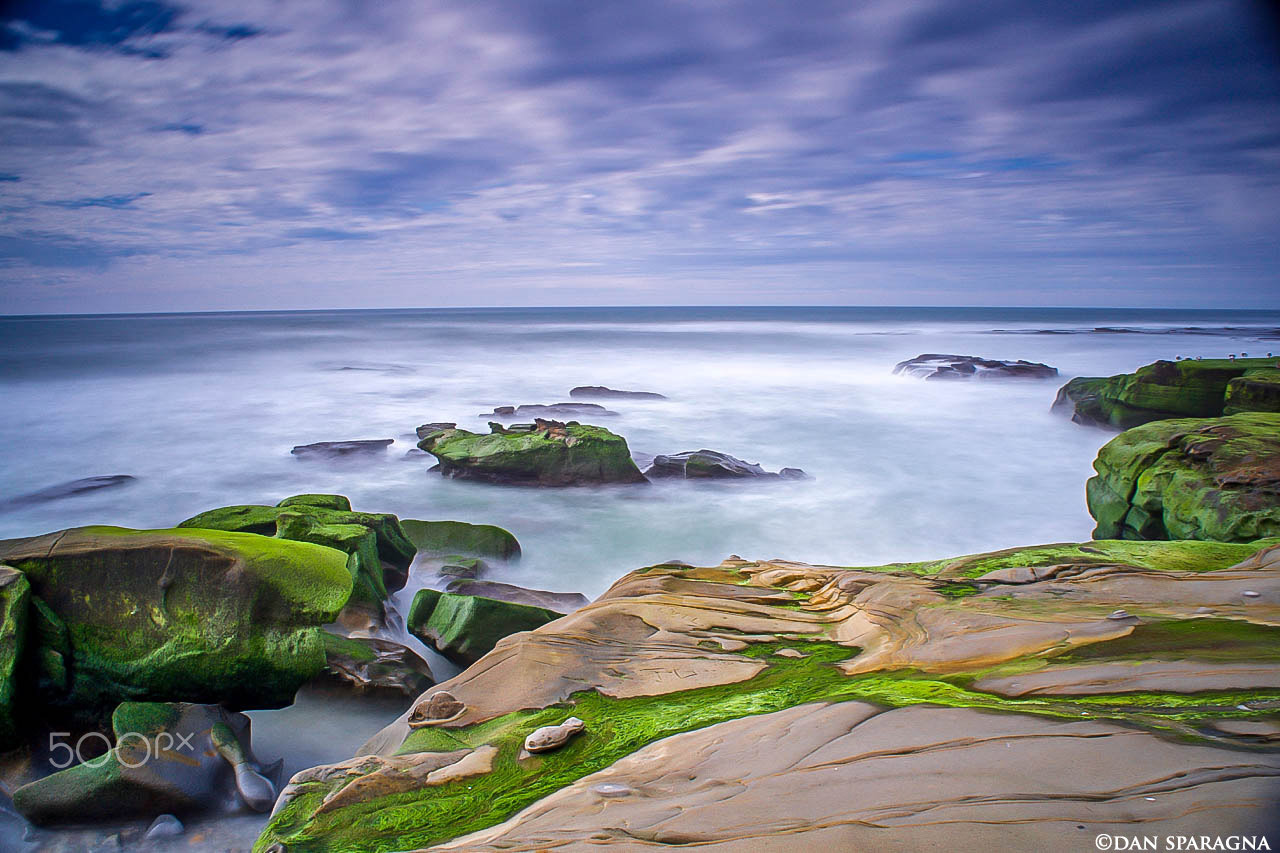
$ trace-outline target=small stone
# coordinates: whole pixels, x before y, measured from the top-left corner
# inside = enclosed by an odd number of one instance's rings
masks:
[[[181,821],[172,814],[162,814],[151,823],[144,835],[144,840],[151,840],[174,837],[182,835],[185,828]]]
[[[1260,593],[1256,591],[1250,590],[1246,590],[1241,594],[1245,597],[1252,598],[1256,598],[1260,597]]]
[[[453,720],[462,715],[466,708],[465,704],[459,701],[448,691],[441,690],[433,693],[415,706],[408,719],[408,725],[413,728],[436,725]]]
[[[583,721],[575,717],[571,717],[557,726],[545,726],[535,730],[525,739],[524,748],[530,753],[539,753],[551,751],[562,747],[575,735],[585,730],[585,725]]]
[[[1195,611],[1196,614],[1209,614],[1213,612],[1212,609],[1206,606],[1199,606]]]
[[[601,797],[608,798],[614,798],[626,796],[632,793],[632,789],[627,785],[616,783],[602,783],[596,785],[591,788],[592,792]]]
[[[1110,614],[1107,618],[1113,620],[1121,620],[1131,618],[1125,609],[1117,609]]]
[[[789,647],[779,649],[774,653],[778,656],[787,658],[800,659],[806,657],[806,655],[798,650]]]

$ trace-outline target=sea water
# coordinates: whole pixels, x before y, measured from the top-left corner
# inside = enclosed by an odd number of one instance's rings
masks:
[[[101,522],[141,528],[166,528],[202,510],[229,504],[270,503],[301,491],[345,493],[359,510],[502,525],[519,537],[525,557],[491,579],[594,597],[630,569],[669,560],[712,565],[730,554],[851,566],[944,557],[1013,546],[1088,539],[1092,528],[1083,490],[1097,451],[1114,433],[1078,425],[1049,410],[1059,386],[1072,376],[1123,373],[1156,359],[1280,351],[1280,312],[1037,309],[763,308],[625,308],[350,311],[0,318],[0,500],[0,539]],[[434,459],[414,451],[418,424],[445,420],[485,433],[494,406],[564,402],[577,384],[660,392],[667,400],[596,400],[617,414],[593,420],[624,436],[634,453],[655,454],[711,448],[766,467],[802,467],[811,479],[536,489],[447,480],[430,470]],[[1044,362],[1060,370],[1057,380],[931,382],[893,374],[895,363],[929,351]],[[291,447],[313,441],[394,438],[389,450],[371,457],[336,461],[292,456]],[[340,742],[325,734],[321,705],[304,710],[320,733],[310,745],[305,724],[292,725],[297,751],[317,760],[346,758],[365,734]],[[76,478],[117,474],[137,478],[125,486],[37,504],[10,499]],[[396,711],[382,709],[373,715],[385,723]]]

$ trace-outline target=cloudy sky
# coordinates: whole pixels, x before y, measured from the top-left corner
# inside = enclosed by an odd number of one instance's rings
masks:
[[[298,0],[8,0],[0,9],[0,313],[465,305],[808,304],[1280,306],[1280,32],[1266,5],[1213,0],[900,0],[769,2],[558,0]]]

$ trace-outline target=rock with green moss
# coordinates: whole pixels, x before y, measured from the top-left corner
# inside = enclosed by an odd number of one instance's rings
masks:
[[[440,471],[446,477],[519,485],[556,486],[646,482],[630,455],[625,439],[601,427],[537,419],[532,428],[505,428],[496,423],[490,424],[491,434],[483,435],[455,428],[429,432],[417,445],[438,458]]]
[[[229,506],[207,511],[179,523],[178,527],[251,533],[282,538],[294,538],[338,548],[355,558],[362,579],[357,593],[367,593],[381,600],[387,592],[403,588],[416,548],[405,534],[396,515],[350,511],[348,499],[339,495],[300,495],[284,499],[275,507],[252,505]],[[348,528],[354,526],[364,528],[374,535],[374,553],[368,554],[364,535]]]
[[[436,590],[424,589],[417,593],[412,603],[407,622],[410,631],[451,660],[464,666],[475,662],[494,648],[498,641],[514,633],[531,630],[559,618],[562,614],[543,608],[476,596],[443,593]]]
[[[1266,383],[1280,380],[1275,359],[1250,359],[1160,360],[1140,368],[1132,374],[1121,374],[1106,378],[1076,377],[1061,388],[1053,406],[1054,410],[1068,412],[1076,423],[1126,429],[1157,420],[1188,417],[1212,417],[1244,411],[1278,411],[1275,391]],[[1232,383],[1247,376],[1251,379],[1232,388]]]
[[[428,556],[462,556],[486,558],[508,561],[518,559],[521,554],[521,547],[513,534],[497,525],[473,524],[455,521],[427,521],[412,519],[401,520],[402,529],[421,554]]]
[[[115,527],[83,527],[26,539],[0,541],[0,560],[22,571],[31,587],[33,610],[27,656],[36,662],[43,702],[89,716],[129,700],[223,702],[233,707],[278,707],[290,704],[297,689],[321,670],[325,661],[320,626],[333,620],[351,596],[352,578],[345,554],[327,547],[248,534],[196,529],[137,530]]]
[[[326,632],[324,638],[326,657],[326,675],[328,679],[353,689],[357,693],[392,693],[414,698],[435,682],[428,664],[409,648],[386,639],[369,637],[348,637]]]
[[[220,810],[229,796],[236,796],[256,812],[269,809],[275,798],[275,787],[255,760],[250,747],[250,721],[244,714],[229,712],[217,705],[178,703],[130,702],[118,705],[111,718],[115,744],[106,753],[43,778],[20,787],[13,794],[14,808],[31,822],[39,825],[98,820],[149,818],[168,813],[185,814]],[[51,756],[62,757],[56,747]]]
[[[28,613],[30,606],[30,586],[23,574],[12,567],[0,565],[0,751],[6,750],[18,743],[20,727],[18,716],[23,685],[18,684],[22,673],[22,663],[27,642]]]
[[[1095,537],[1122,539],[1193,539],[1239,542],[1280,535],[1280,414],[1244,413],[1213,419],[1182,419],[1153,422],[1126,431],[1103,447],[1093,465],[1098,474],[1087,483],[1088,508],[1097,522]]]

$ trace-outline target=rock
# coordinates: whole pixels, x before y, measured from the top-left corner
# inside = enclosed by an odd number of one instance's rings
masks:
[[[153,841],[181,836],[186,829],[180,820],[171,814],[163,814],[154,819],[144,834],[145,841]]]
[[[1184,419],[1155,421],[1122,433],[1101,449],[1093,465],[1098,474],[1087,483],[1088,508],[1097,522],[1096,539],[1192,539],[1245,542],[1280,534],[1280,414],[1244,413],[1215,419]]]
[[[128,475],[110,475],[79,479],[55,485],[33,492],[20,495],[0,501],[0,510],[6,510],[18,507],[55,501],[109,488],[115,488],[135,482],[136,478]]]
[[[630,457],[625,439],[600,427],[538,419],[533,433],[512,434],[495,424],[490,435],[482,435],[458,429],[446,430],[430,434],[419,443],[420,447],[436,456],[443,476],[509,484],[551,486],[644,482],[644,478]]]
[[[422,521],[414,519],[404,519],[400,524],[406,536],[416,547],[421,554],[432,556],[463,555],[507,561],[519,559],[521,553],[520,545],[513,534],[503,528],[492,525],[472,524],[455,521]]]
[[[104,755],[19,787],[12,795],[15,809],[37,826],[56,823],[145,818],[164,813],[185,814],[216,810],[233,790],[248,807],[260,812],[269,808],[275,798],[275,787],[262,773],[249,747],[251,721],[242,714],[229,712],[219,706],[181,703],[123,702],[111,716],[116,745]]]
[[[464,850],[574,849],[585,838],[608,849],[709,844],[740,850],[843,848],[880,849],[889,841],[909,849],[999,843],[1013,832],[1030,847],[1054,845],[1066,826],[1085,821],[1110,834],[1258,831],[1273,815],[1271,793],[1280,758],[1260,746],[1258,730],[1230,725],[1274,717],[1259,705],[1280,693],[1280,657],[1276,657],[1280,544],[1266,546],[1189,541],[1060,543],[902,565],[844,568],[785,561],[728,561],[718,566],[653,565],[624,576],[596,601],[560,619],[498,643],[493,651],[439,688],[449,694],[448,722],[431,726],[422,703],[363,746],[361,757],[296,776],[258,844],[298,848]],[[571,716],[583,721],[591,740],[533,761],[514,761],[528,733]],[[423,780],[440,767],[456,766],[475,743],[496,751],[491,771],[435,786]],[[993,572],[1021,567],[1045,570],[1003,582]],[[1208,619],[1196,611],[1206,605],[1225,615]],[[388,814],[413,814],[414,821],[386,821]],[[1137,618],[1107,619],[1120,608]],[[1242,593],[1263,594],[1245,606]]]
[[[28,633],[28,657],[36,663],[43,702],[92,716],[128,699],[221,701],[235,707],[281,707],[292,702],[295,691],[324,668],[324,654],[320,627],[334,619],[352,593],[352,578],[345,555],[330,548],[247,534],[195,529],[137,530],[115,527],[85,527],[24,539],[0,541],[0,559],[21,571],[31,586],[33,623]]]
[[[459,701],[448,691],[438,690],[420,700],[410,712],[407,722],[411,728],[438,725],[451,721],[459,717],[465,710],[465,705]]]
[[[395,515],[379,513],[355,512],[336,508],[347,499],[334,495],[301,495],[285,499],[278,506],[240,505],[209,510],[179,523],[178,527],[253,533],[285,539],[295,535],[314,539],[316,543],[338,548],[353,557],[358,554],[364,540],[361,533],[344,528],[355,525],[366,528],[374,533],[377,560],[382,564],[379,577],[368,554],[353,562],[353,569],[367,574],[368,587],[375,590],[381,587],[392,592],[402,588],[407,578],[407,573],[417,549],[408,538]],[[320,500],[319,504],[303,503],[309,499]],[[286,516],[283,529],[280,523],[281,516]]]
[[[754,478],[769,479],[783,478],[788,479],[804,479],[808,476],[799,468],[785,468],[779,473],[767,472],[757,464],[749,463],[726,454],[704,449],[675,454],[654,456],[651,466],[643,473],[651,478],[718,479],[750,479]]]
[[[21,725],[18,716],[23,691],[19,687],[21,667],[27,644],[28,611],[30,604],[30,585],[22,573],[12,567],[0,565],[0,752],[6,751],[20,742]]]
[[[291,454],[298,456],[313,457],[342,458],[354,456],[370,456],[380,454],[389,446],[394,443],[394,439],[378,439],[372,440],[328,441],[292,447]]]
[[[923,354],[914,358],[898,363],[892,372],[929,380],[1030,378],[1037,379],[1054,377],[1058,375],[1057,369],[1044,364],[1022,360],[1012,361],[993,360],[974,356],[935,354]]]
[[[1280,398],[1275,391],[1280,375],[1274,359],[1247,359],[1161,360],[1140,368],[1132,374],[1120,374],[1108,378],[1076,377],[1061,388],[1053,405],[1055,411],[1070,413],[1073,421],[1083,424],[1126,429],[1157,420],[1187,417],[1214,417],[1246,411],[1280,411]]]
[[[326,631],[324,637],[326,660],[326,674],[330,678],[353,688],[357,693],[390,692],[408,696],[416,696],[435,683],[429,665],[410,649],[387,639],[368,637],[345,637]]]
[[[591,399],[620,399],[624,398],[635,399],[669,399],[664,395],[654,392],[617,390],[602,386],[578,386],[570,390],[570,398]]]
[[[444,559],[438,571],[439,576],[468,580],[473,580],[489,570],[487,564],[478,558],[471,557],[451,556]]]
[[[527,752],[536,754],[553,751],[562,747],[573,737],[586,729],[583,721],[576,717],[570,717],[562,723],[554,726],[544,726],[537,729],[528,735],[524,742],[524,748]]]
[[[579,593],[551,592],[492,581],[459,578],[449,582],[445,591],[459,595],[476,596],[536,607],[560,614],[567,614],[589,603],[589,599]]]
[[[419,439],[423,439],[428,435],[435,432],[456,428],[456,422],[433,422],[418,426],[416,429],[416,434]]]
[[[480,417],[498,416],[505,419],[520,417],[530,418],[614,416],[618,414],[598,404],[565,402],[553,404],[527,404],[516,406],[504,406],[496,407],[493,412]]]
[[[407,622],[410,632],[456,663],[465,666],[475,662],[492,650],[499,640],[514,633],[530,630],[558,618],[562,615],[542,608],[481,597],[423,589],[416,594],[411,606]]]

